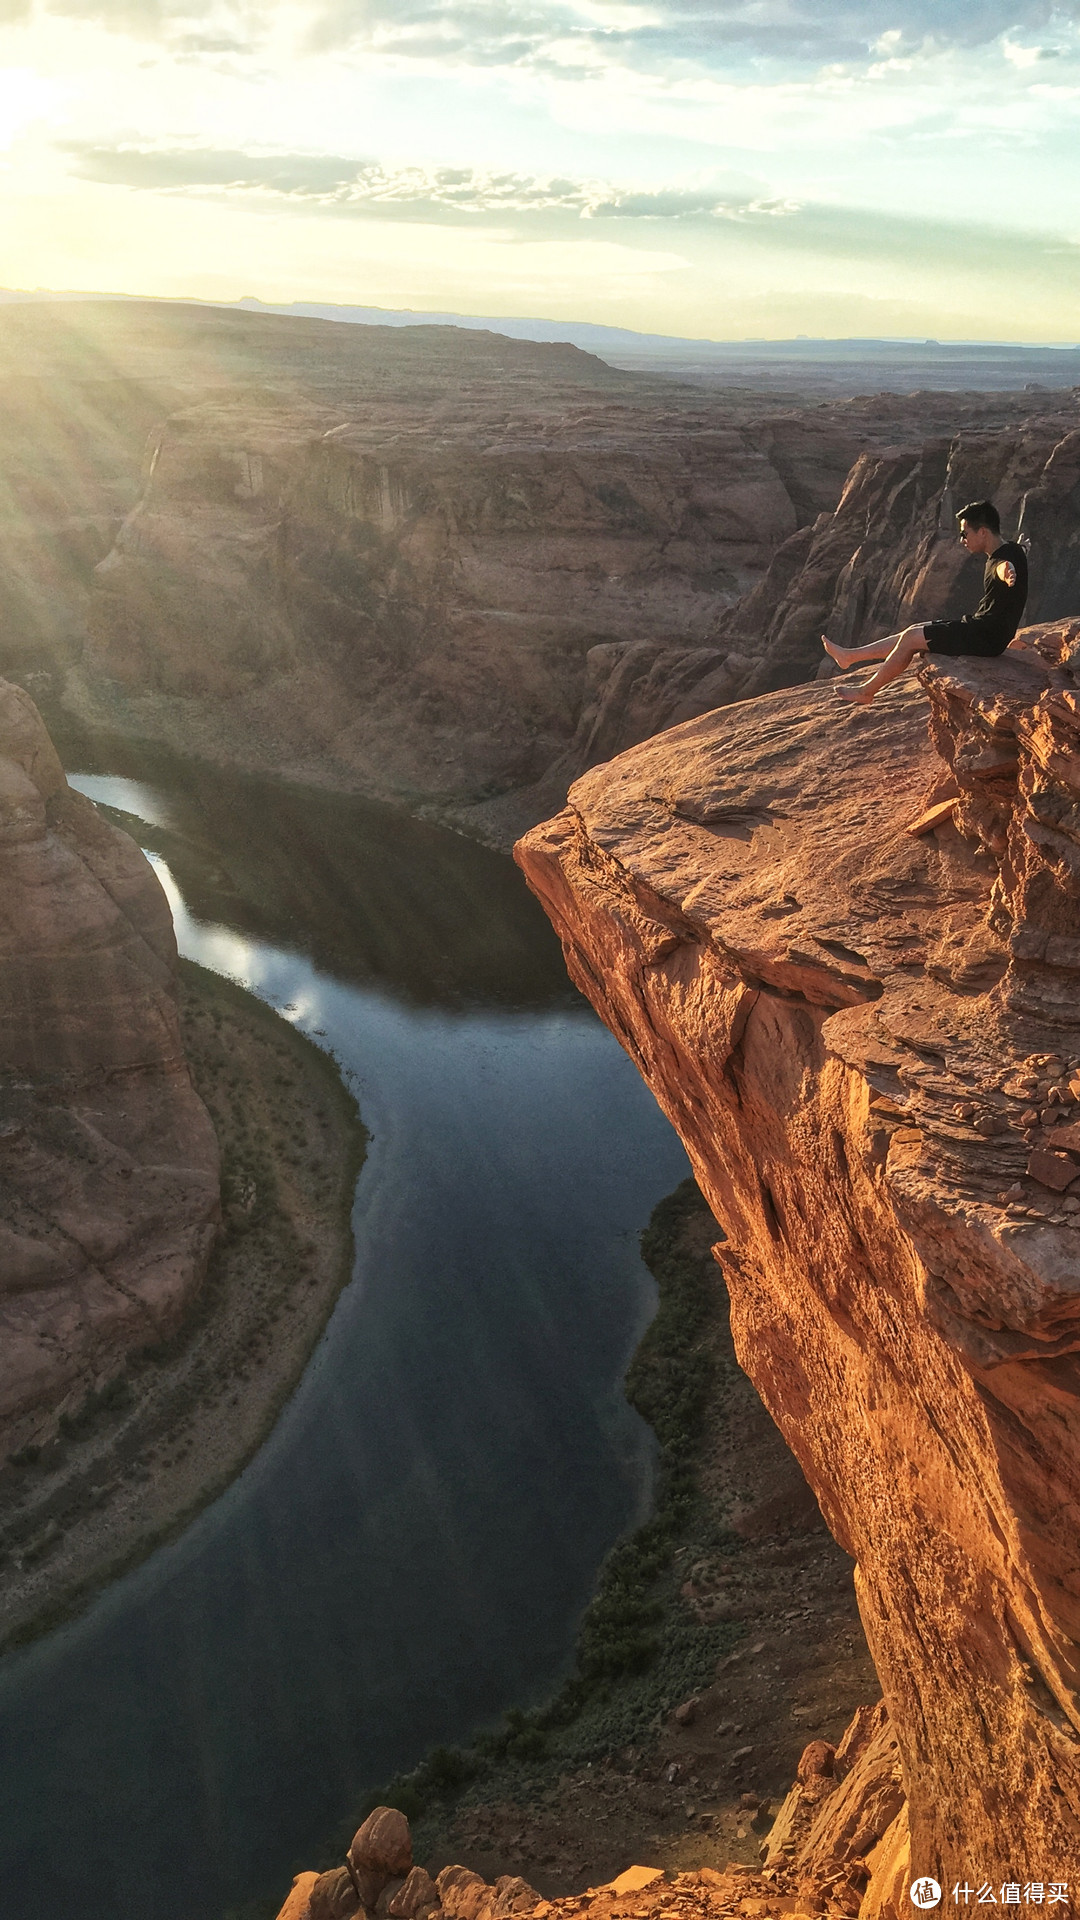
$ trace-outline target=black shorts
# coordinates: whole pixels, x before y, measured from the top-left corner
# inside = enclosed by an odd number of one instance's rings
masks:
[[[924,627],[928,653],[952,656],[997,657],[1005,651],[1015,636],[1014,632],[983,628],[979,622],[957,620],[931,622]]]

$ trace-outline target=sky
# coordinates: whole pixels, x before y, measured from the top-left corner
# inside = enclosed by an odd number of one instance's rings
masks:
[[[556,0],[0,0],[0,285],[274,302],[307,301],[580,320],[709,339],[882,336],[1080,342],[1080,0]]]

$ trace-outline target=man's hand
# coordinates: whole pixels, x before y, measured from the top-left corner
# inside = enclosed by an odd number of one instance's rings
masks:
[[[997,564],[996,572],[999,579],[1008,587],[1013,587],[1016,583],[1017,576],[1014,564],[1010,561],[1004,561]]]

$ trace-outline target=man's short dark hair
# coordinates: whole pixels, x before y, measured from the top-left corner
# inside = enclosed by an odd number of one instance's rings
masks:
[[[972,502],[960,510],[956,516],[957,522],[965,522],[974,529],[985,528],[996,534],[1000,532],[1000,516],[994,504],[987,500]]]

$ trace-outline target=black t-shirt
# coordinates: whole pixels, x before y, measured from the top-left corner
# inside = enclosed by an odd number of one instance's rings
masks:
[[[1024,548],[1016,541],[1005,541],[987,557],[984,575],[983,595],[973,614],[962,616],[962,624],[977,623],[984,632],[1011,640],[1019,627],[1025,607],[1028,589],[1028,563]],[[1002,561],[1011,561],[1016,573],[1016,583],[1011,587],[998,577],[996,570]]]

